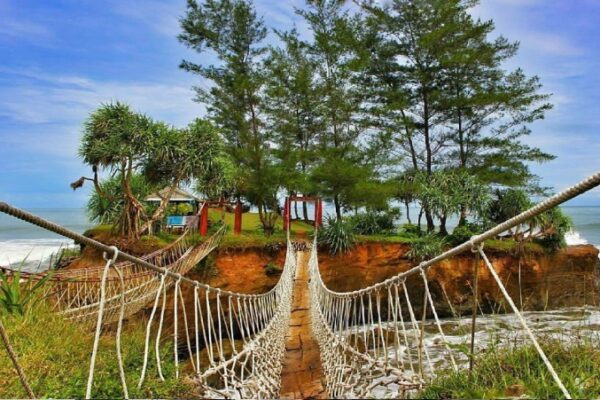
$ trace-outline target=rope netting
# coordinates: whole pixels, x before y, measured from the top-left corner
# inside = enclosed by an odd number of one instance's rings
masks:
[[[223,233],[222,229],[203,245],[186,247],[184,238],[166,251],[140,259],[28,213],[0,202],[0,211],[103,251],[106,262],[104,267],[95,270],[95,286],[90,287],[90,291],[96,290],[97,301],[70,312],[95,318],[96,325],[85,398],[92,398],[97,355],[104,325],[109,321],[116,322],[116,351],[119,375],[124,397],[129,398],[126,375],[130,373],[124,364],[121,349],[124,320],[132,306],[140,308],[149,302],[152,306],[147,316],[142,364],[138,386],[142,388],[153,367],[160,379],[165,380],[161,350],[166,340],[172,339],[175,378],[179,378],[184,362],[189,366],[203,398],[275,398],[280,395],[282,360],[285,349],[285,336],[290,316],[293,284],[296,268],[296,251],[289,237],[284,268],[276,285],[264,294],[244,294],[213,287],[184,276],[206,253],[214,248]],[[133,303],[129,300],[134,292],[128,285],[128,281],[136,281],[139,275],[145,279],[144,287]],[[128,276],[123,272],[130,263],[137,264],[138,272]],[[117,258],[125,259],[128,263],[116,263]],[[55,279],[52,284],[62,283],[62,279]]]
[[[195,378],[204,398],[275,398],[279,396],[282,359],[285,348],[285,335],[290,315],[293,281],[295,275],[296,255],[293,245],[288,242],[285,265],[278,283],[269,291],[263,294],[244,294],[227,291],[193,281],[187,281],[179,274],[168,273],[157,274],[159,285],[153,297],[153,305],[146,323],[146,332],[141,375],[138,386],[142,387],[149,371],[149,359],[154,352],[156,371],[160,379],[164,380],[160,347],[162,338],[169,334],[173,339],[173,354],[176,378],[179,378],[181,362],[183,358],[191,365]],[[91,398],[95,364],[95,359],[104,313],[106,295],[105,285],[101,284],[101,294],[100,307],[97,314],[96,335],[91,364],[86,397]],[[121,298],[117,332],[117,352],[124,397],[128,394],[125,376],[126,372],[120,358],[121,327],[123,323],[123,302]],[[165,314],[170,312],[173,317],[170,334],[165,331]],[[104,271],[114,268],[109,259]]]
[[[100,300],[100,286],[104,269],[101,265],[87,268],[58,270],[35,273],[20,272],[21,277],[26,279],[32,284],[48,275],[47,282],[42,289],[56,311],[69,318],[84,322],[93,322],[97,314]],[[127,261],[118,263],[110,270],[106,279],[105,323],[115,322],[118,316],[122,294],[125,302],[125,317],[135,314],[153,299],[161,281],[154,272],[135,262]],[[205,241],[198,243],[188,229],[178,239],[164,248],[143,256],[140,259],[162,268],[184,275],[188,272],[217,247],[225,231],[225,225]]]
[[[472,328],[472,350],[476,339],[474,330],[477,311],[477,290],[474,291],[474,305],[473,322],[450,321],[439,317],[431,290],[432,282],[426,271],[439,267],[441,261],[469,250],[479,255],[502,296],[521,326],[523,335],[532,343],[555,383],[566,398],[571,397],[537,340],[528,323],[514,303],[501,279],[483,250],[483,242],[596,186],[600,185],[600,172],[578,184],[540,203],[534,207],[450,250],[384,281],[359,290],[348,292],[335,292],[326,286],[319,271],[316,240],[309,261],[311,281],[310,289],[312,329],[321,349],[321,359],[326,380],[328,395],[337,398],[384,397],[406,397],[429,382],[435,375],[437,370],[466,368],[473,352],[469,355],[456,349],[465,347],[469,342],[456,343],[448,340],[448,331]],[[478,257],[474,269],[474,283],[479,272],[480,262]],[[446,291],[441,287],[442,296],[447,296]],[[453,304],[446,298],[451,310]]]

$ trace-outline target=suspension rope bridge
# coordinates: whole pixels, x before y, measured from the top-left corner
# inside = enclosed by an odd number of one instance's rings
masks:
[[[324,396],[336,398],[377,397],[406,397],[423,387],[435,376],[436,370],[463,368],[460,358],[453,352],[434,304],[427,271],[440,266],[439,262],[468,250],[478,255],[474,276],[478,276],[479,256],[563,395],[570,399],[570,394],[537,341],[526,320],[515,305],[483,249],[484,241],[599,185],[600,172],[515,217],[433,258],[382,282],[351,292],[334,292],[326,286],[319,272],[316,239],[311,246],[308,264],[309,281],[307,285],[293,285],[297,277],[297,244],[288,239],[284,270],[276,286],[264,294],[243,294],[212,287],[184,276],[189,269],[215,247],[217,243],[190,247],[182,242],[161,253],[138,258],[1,202],[0,211],[105,252],[106,265],[94,272],[95,286],[88,286],[89,301],[58,301],[66,305],[57,310],[64,313],[87,307],[86,311],[73,311],[77,319],[95,318],[96,328],[86,391],[86,398],[92,397],[96,357],[103,324],[117,321],[116,340],[119,373],[124,397],[128,397],[127,380],[120,349],[123,321],[126,316],[150,303],[151,309],[147,316],[143,360],[138,386],[142,386],[149,371],[149,359],[153,352],[158,376],[164,379],[159,346],[164,332],[165,311],[172,306],[173,318],[172,334],[176,377],[180,375],[180,343],[184,346],[197,383],[205,398],[280,398],[282,366],[293,301],[298,295],[307,296],[311,332],[320,349],[320,358],[325,384]],[[418,302],[406,281],[411,277],[421,277],[423,290]],[[127,293],[144,280],[153,288],[143,295]],[[426,323],[434,324],[437,332],[436,341],[426,340]],[[432,361],[432,352],[445,352],[442,364]],[[128,287],[126,281],[135,280],[144,275],[137,284]],[[58,290],[62,282],[60,278],[54,278],[53,285]],[[416,315],[415,306],[420,301],[422,315]],[[128,308],[128,302],[134,302],[136,307]],[[199,355],[203,348],[207,359]],[[471,354],[475,339],[472,335]],[[118,258],[127,263],[115,263]],[[137,272],[127,273],[128,268]]]

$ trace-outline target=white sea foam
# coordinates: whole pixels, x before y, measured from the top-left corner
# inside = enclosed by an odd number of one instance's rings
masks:
[[[41,264],[42,270],[48,267],[43,263],[62,248],[68,247],[74,244],[72,240],[66,239],[17,239],[13,240],[0,241],[0,266],[7,266],[13,268],[18,268],[22,267],[25,271],[35,269]]]
[[[577,245],[588,244],[588,242],[579,232],[574,230],[571,230],[565,234],[565,240],[567,245]]]

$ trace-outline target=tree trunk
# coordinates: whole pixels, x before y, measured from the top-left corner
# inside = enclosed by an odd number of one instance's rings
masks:
[[[446,236],[448,235],[448,232],[446,227],[447,215],[443,215],[439,217],[440,221],[440,229],[439,231],[441,235]]]
[[[297,220],[301,219],[299,217],[298,209],[298,205],[297,202],[294,202],[295,219]]]
[[[412,225],[411,219],[410,216],[409,202],[407,201],[405,201],[406,214],[408,222],[408,224]]]
[[[425,208],[424,212],[427,224],[427,232],[429,233],[434,231],[435,230],[435,226],[433,216],[430,210],[426,208]]]
[[[335,195],[334,196],[334,203],[336,215],[337,220],[341,220],[342,217],[341,206],[339,199],[339,195],[337,194]]]
[[[461,205],[461,209],[460,209],[458,226],[463,226],[466,222],[467,213],[467,209],[465,205]]]
[[[303,202],[302,205],[303,217],[305,222],[309,222],[308,211],[307,203],[305,202]]]

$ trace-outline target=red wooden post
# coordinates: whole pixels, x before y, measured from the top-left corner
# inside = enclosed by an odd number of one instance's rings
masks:
[[[289,221],[290,205],[290,201],[289,197],[286,197],[285,199],[283,213],[282,218],[283,216],[283,228],[284,232],[288,232],[289,228]]]
[[[234,234],[238,236],[241,232],[242,224],[242,205],[240,201],[238,201],[235,207],[235,211],[234,230]]]
[[[206,236],[208,232],[208,210],[209,206],[206,204],[204,204],[201,211],[200,218],[200,235],[202,236]]]
[[[316,216],[316,218],[315,223],[317,227],[321,227],[322,226],[323,214],[323,210],[322,199],[318,198],[315,204],[316,212],[315,210]]]

